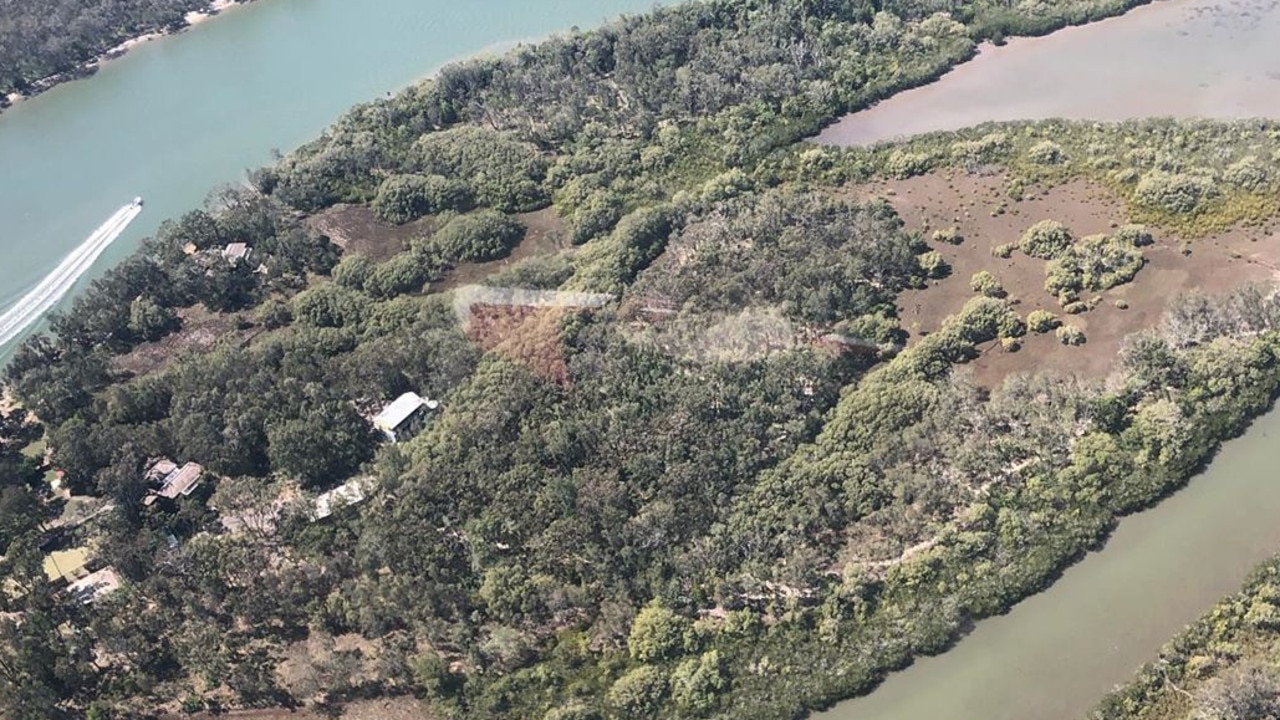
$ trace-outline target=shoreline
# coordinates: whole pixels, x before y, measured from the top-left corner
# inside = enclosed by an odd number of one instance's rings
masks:
[[[247,4],[255,0],[212,0],[205,9],[186,13],[183,25],[175,29],[159,29],[130,38],[115,46],[82,63],[74,70],[42,78],[31,83],[32,89],[26,93],[14,91],[0,99],[0,113],[21,102],[37,96],[53,88],[65,83],[90,77],[108,62],[123,56],[133,49],[148,42],[165,37],[179,34],[195,26],[205,22],[234,7]]]

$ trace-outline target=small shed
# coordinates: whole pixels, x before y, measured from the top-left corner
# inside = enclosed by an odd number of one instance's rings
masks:
[[[413,392],[409,392],[402,395],[384,408],[372,419],[372,424],[392,443],[408,439],[418,432],[427,413],[440,407],[438,401],[426,399]]]

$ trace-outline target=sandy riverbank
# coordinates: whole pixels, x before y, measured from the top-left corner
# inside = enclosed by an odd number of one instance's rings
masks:
[[[86,62],[76,71],[61,74],[42,79],[32,83],[34,89],[27,93],[11,92],[0,103],[0,110],[52,88],[60,84],[92,75],[107,62],[122,56],[132,49],[147,42],[179,32],[206,21],[223,11],[234,6],[248,3],[254,0],[213,0],[205,11],[190,11],[184,16],[185,25],[175,31],[162,30],[151,32],[129,39]]]

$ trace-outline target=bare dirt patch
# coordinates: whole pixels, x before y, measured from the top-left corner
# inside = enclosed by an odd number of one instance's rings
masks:
[[[182,325],[179,330],[159,340],[139,345],[128,353],[117,357],[113,361],[113,367],[118,371],[139,375],[155,372],[185,354],[208,351],[225,338],[238,338],[242,343],[250,339],[261,329],[255,327],[237,331],[237,323],[243,319],[241,315],[210,312],[200,305],[177,310]]]
[[[1026,228],[1043,219],[1062,221],[1076,237],[1108,232],[1127,221],[1122,204],[1104,187],[1078,180],[1048,190],[1029,192],[1021,202],[1008,198],[1003,174],[975,175],[955,172],[855,186],[848,191],[857,199],[880,196],[891,202],[911,230],[920,230],[928,240],[933,230],[956,226],[965,239],[959,246],[929,241],[951,266],[951,275],[920,290],[909,290],[899,297],[899,315],[913,342],[937,328],[975,294],[969,284],[974,273],[985,269],[996,276],[1023,317],[1035,309],[1045,309],[1085,331],[1088,342],[1080,347],[1065,346],[1051,333],[1026,337],[1021,351],[1008,352],[992,342],[971,365],[976,381],[992,386],[1013,372],[1047,370],[1098,377],[1108,374],[1125,336],[1158,323],[1171,297],[1194,288],[1210,294],[1224,292],[1251,282],[1274,281],[1280,274],[1280,235],[1244,227],[1188,243],[1154,227],[1155,245],[1143,249],[1147,264],[1132,282],[1098,294],[1102,299],[1091,312],[1067,316],[1055,298],[1044,290],[1045,262],[1016,251],[1009,260],[996,257],[991,251],[997,245],[1016,242]],[[1115,306],[1119,299],[1128,309]]]
[[[376,261],[385,260],[407,249],[412,239],[432,233],[438,224],[437,218],[430,216],[402,225],[393,225],[379,220],[368,205],[341,204],[332,207],[310,217],[308,221],[314,229],[326,235],[345,252],[361,253]]]
[[[568,244],[564,222],[552,207],[531,213],[517,214],[515,218],[527,228],[525,236],[507,257],[489,262],[460,264],[451,269],[445,279],[432,288],[441,291],[470,284],[475,284],[495,273],[534,257],[554,254],[565,249]]]

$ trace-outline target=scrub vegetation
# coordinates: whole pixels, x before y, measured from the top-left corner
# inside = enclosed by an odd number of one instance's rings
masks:
[[[1265,216],[1278,136],[1273,125],[1151,122],[1104,126],[1051,123],[985,128],[882,148],[846,151],[794,143],[840,113],[927,79],[971,53],[975,39],[1042,30],[1124,8],[1122,2],[980,3],[882,3],[747,1],[685,4],[444,70],[438,78],[353,111],[313,143],[165,226],[134,256],[96,282],[45,335],[24,343],[4,373],[7,387],[40,420],[54,463],[74,492],[110,500],[116,509],[68,532],[120,575],[121,588],[87,606],[71,601],[41,570],[43,534],[9,516],[11,501],[53,512],[32,463],[12,455],[42,430],[11,418],[2,425],[0,519],[11,591],[0,595],[0,704],[24,717],[100,717],[305,704],[333,710],[349,699],[414,693],[443,718],[792,718],[870,689],[889,671],[948,647],[969,624],[1043,588],[1127,514],[1175,489],[1271,402],[1280,384],[1280,300],[1269,286],[1175,297],[1164,321],[1127,341],[1111,379],[1024,373],[982,385],[965,363],[1055,337],[1083,353],[1092,296],[1067,324],[1006,294],[999,267],[950,279],[942,255],[991,239],[909,229],[887,200],[850,198],[849,184],[988,165],[1008,173],[1010,199],[1079,177],[1099,178],[1128,201],[1133,219],[1187,232]],[[1104,292],[1140,279],[1149,231],[1129,226],[1079,241],[1066,226],[1041,223],[1008,252],[1044,265],[1055,294]],[[313,220],[344,202],[365,205],[404,241],[396,254],[369,256],[354,238],[328,238]],[[381,443],[365,418],[407,390],[442,401],[415,438]],[[159,455],[202,463],[212,476],[192,496],[148,504],[144,466]],[[964,286],[965,300],[927,335],[902,328],[899,299],[952,280]],[[1187,206],[1135,191],[1143,173],[1215,177],[1215,190]],[[192,334],[195,317],[224,319],[218,335],[136,373],[128,359]],[[368,498],[315,520],[315,494],[362,477]],[[550,215],[565,246],[521,255]],[[565,297],[613,296],[600,306],[551,306],[551,290]],[[463,272],[492,286],[453,288]]]
[[[1280,649],[1280,559],[1272,559],[1256,569],[1240,592],[1221,601],[1161,650],[1158,659],[1144,666],[1134,680],[1110,693],[1089,716],[1095,720],[1246,720],[1280,716],[1280,670],[1275,661]]]

